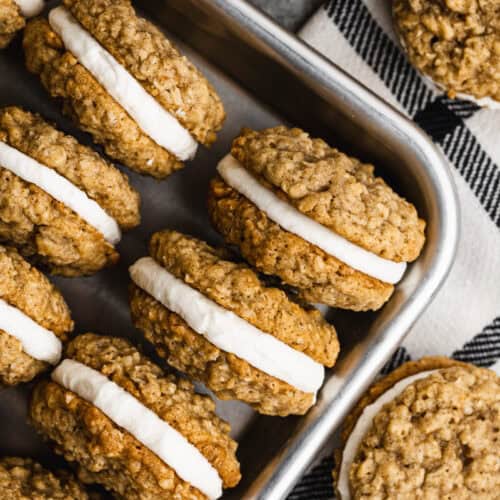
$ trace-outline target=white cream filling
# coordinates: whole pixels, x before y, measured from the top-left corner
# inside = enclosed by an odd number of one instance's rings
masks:
[[[60,361],[62,350],[62,344],[55,334],[41,326],[17,308],[0,299],[0,329],[20,341],[24,352],[33,358],[42,361],[55,365]]]
[[[189,442],[185,437],[129,393],[97,371],[81,363],[66,358],[52,373],[52,379],[99,409],[116,424],[124,429],[143,444],[176,472],[178,476],[199,490],[211,499],[219,498],[222,494],[222,481],[217,471],[194,445]]]
[[[277,378],[304,392],[315,393],[321,387],[324,377],[324,367],[306,355],[292,348],[271,335],[263,332],[232,312],[223,308],[196,290],[174,276],[149,256],[137,261],[130,269],[131,279],[139,286],[170,310],[182,317],[190,327],[217,347],[226,352],[232,353],[261,371]]]
[[[35,185],[71,209],[90,225],[102,233],[105,239],[113,245],[119,242],[121,238],[121,232],[117,222],[102,209],[95,201],[91,199],[81,190],[61,175],[18,150],[0,141],[0,166],[5,168],[24,180]]]
[[[29,18],[36,16],[41,13],[44,7],[44,0],[14,0],[19,7],[24,17]]]
[[[358,419],[345,445],[342,456],[342,460],[337,485],[342,500],[349,500],[351,497],[349,483],[349,473],[354,459],[364,437],[370,428],[374,418],[377,415],[384,405],[392,401],[402,393],[404,389],[415,381],[426,377],[438,370],[428,370],[403,379],[396,383],[392,388],[385,392],[371,404],[366,407]]]
[[[90,35],[64,7],[57,7],[49,13],[49,23],[54,30],[62,39],[65,46],[127,112],[142,130],[146,134],[159,145],[172,153],[181,160],[187,160],[194,157],[197,147],[197,142],[175,117],[161,106],[123,66]]]
[[[361,272],[387,283],[394,284],[400,281],[406,269],[406,263],[397,263],[383,258],[352,243],[321,224],[303,214],[290,204],[282,200],[271,191],[263,186],[231,155],[227,155],[218,165],[217,170],[227,184],[242,194],[252,202],[272,220],[288,231],[315,245],[351,267]]]

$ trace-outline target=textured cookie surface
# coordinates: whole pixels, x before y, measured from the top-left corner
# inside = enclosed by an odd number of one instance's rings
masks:
[[[464,93],[478,98],[487,97],[500,101],[500,2],[496,0],[395,0],[394,5],[394,17],[398,31],[413,65],[446,89],[451,97],[455,97],[457,93]]]
[[[215,91],[200,72],[193,66],[153,24],[142,18],[137,16],[129,0],[63,0],[65,4],[84,27],[125,67],[162,106],[175,116],[182,125],[201,143],[208,145],[215,141],[217,131],[221,128],[225,115],[221,101]]]
[[[304,214],[352,242],[384,258],[398,262],[403,261],[408,262],[417,259],[425,240],[424,232],[425,222],[420,219],[414,206],[398,195],[379,177],[375,176],[373,166],[352,158],[329,146],[323,140],[310,138],[308,134],[297,128],[291,129],[284,126],[258,131],[246,129],[234,141],[231,151],[232,155],[262,182]]]
[[[126,176],[111,164],[107,162],[91,149],[79,144],[76,139],[59,131],[40,117],[16,107],[9,107],[0,110],[0,139],[16,149],[57,172],[86,193],[89,197],[95,201],[125,229],[137,226],[140,222],[139,205],[139,195],[130,185]]]
[[[31,418],[37,428],[56,442],[59,450],[69,460],[79,462],[79,476],[85,482],[97,482],[126,498],[205,498],[200,492],[178,477],[174,471],[132,436],[117,426],[98,409],[56,383],[41,383],[35,391],[31,405]],[[208,397],[195,394],[191,383],[163,373],[161,369],[146,359],[126,341],[122,339],[87,334],[77,338],[69,344],[67,352],[69,357],[99,371],[126,390],[187,438],[209,461],[218,471],[226,486],[233,486],[240,480],[239,465],[235,457],[236,443],[228,437],[229,426],[215,415],[213,401]]]
[[[63,101],[63,111],[72,118],[79,127],[92,135],[95,141],[103,146],[108,155],[138,172],[159,178],[163,178],[182,167],[181,163],[171,154],[148,137],[129,116],[123,108],[118,104],[77,60],[72,54],[66,51],[60,38],[51,28],[46,19],[34,19],[28,23],[24,33],[23,45],[25,50],[26,64],[29,71],[40,75],[42,83],[51,95]]]
[[[67,471],[60,471],[56,474],[44,468],[39,464],[30,459],[14,457],[6,457],[0,459],[0,495],[3,500],[85,500],[90,499],[83,486],[78,483]]]
[[[297,288],[304,299],[312,303],[324,303],[331,306],[355,310],[377,310],[391,297],[394,287],[356,271],[314,245],[283,229],[271,220],[251,202],[217,177],[210,184],[208,207],[210,217],[214,226],[229,244],[237,246],[246,260],[263,273],[277,276],[285,283]]]
[[[29,264],[13,249],[0,246],[0,298],[20,310],[36,322],[56,334],[62,341],[66,340],[67,333],[71,331],[73,326],[69,309],[63,298],[47,278]],[[36,360],[24,352],[20,341],[0,329],[0,383],[11,385],[31,380],[39,373],[48,367],[46,363]]]
[[[363,406],[369,404],[398,381],[421,371],[441,369],[436,372],[411,384],[395,399],[384,406],[374,419],[359,448],[350,471],[350,482],[353,498],[497,498],[500,485],[500,443],[498,436],[500,425],[500,379],[494,372],[442,358],[428,358],[417,362],[405,365],[375,386],[354,413],[362,411]],[[347,422],[346,439],[355,423],[355,418]]]
[[[0,49],[5,47],[10,43],[16,32],[22,29],[25,25],[25,20],[21,13],[19,8],[13,0],[0,0]]]

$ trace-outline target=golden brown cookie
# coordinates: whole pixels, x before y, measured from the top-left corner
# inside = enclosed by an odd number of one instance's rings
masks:
[[[85,489],[68,471],[61,470],[55,473],[45,468],[38,463],[29,458],[11,457],[0,458],[0,497],[4,500],[86,500],[90,498]]]
[[[334,480],[341,498],[496,498],[500,485],[500,445],[498,438],[500,419],[500,378],[492,371],[441,357],[430,357],[405,364],[373,385],[345,421],[343,433],[344,449],[338,453]],[[349,497],[344,493],[349,488]]]
[[[154,234],[150,243],[150,255],[159,266],[160,273],[164,270],[208,299],[224,314],[233,313],[238,319],[275,338],[286,347],[303,354],[318,364],[330,367],[334,365],[339,351],[339,346],[335,329],[325,321],[316,309],[306,309],[294,302],[281,290],[264,285],[253,270],[243,263],[229,261],[222,252],[214,249],[204,242],[171,230],[166,230]],[[256,367],[240,356],[216,346],[208,338],[193,328],[183,315],[172,311],[140,286],[132,284],[130,297],[132,317],[135,324],[156,347],[159,353],[173,366],[205,384],[221,399],[239,399],[251,405],[261,413],[275,415],[304,414],[314,402],[314,394],[301,390],[287,382]],[[234,325],[234,335],[244,335]],[[180,302],[189,300],[184,295]],[[132,279],[137,282],[132,271]]]
[[[14,249],[0,246],[0,299],[2,310],[0,322],[5,324],[4,328],[0,327],[0,384],[13,385],[31,380],[37,375],[49,367],[49,361],[34,357],[36,351],[31,355],[25,351],[30,348],[13,334],[14,330],[9,331],[8,326],[14,329],[17,325],[16,318],[8,319],[8,306],[13,307],[41,327],[51,332],[59,341],[65,341],[69,332],[73,330],[73,324],[68,306],[59,292],[44,275],[27,263]],[[40,332],[35,328],[23,332],[35,336],[40,335]],[[48,343],[55,339],[47,338]]]
[[[119,257],[112,240],[78,213],[55,197],[65,190],[64,186],[56,189],[51,182],[52,193],[20,176],[18,171],[12,170],[16,162],[12,160],[7,164],[0,155],[0,240],[13,244],[25,255],[46,265],[52,272],[68,276],[74,276],[90,274],[115,263]],[[92,205],[86,212],[104,212],[104,217],[111,222],[119,238],[121,228],[125,230],[136,226],[140,223],[139,195],[130,185],[127,177],[89,148],[79,144],[74,138],[59,131],[40,117],[15,107],[0,109],[0,146],[10,148],[5,153],[14,152],[19,156],[35,160],[34,173],[40,172],[40,165],[56,172],[63,181],[69,181]]]
[[[496,0],[396,0],[393,4],[393,12],[396,29],[412,64],[425,75],[431,78],[437,85],[446,90],[450,98],[461,97],[472,99],[482,105],[499,107],[500,103],[500,3]]]
[[[383,259],[385,265],[411,262],[417,258],[423,248],[425,222],[419,218],[415,207],[397,194],[379,177],[374,175],[374,167],[347,156],[319,139],[312,139],[303,131],[280,126],[258,132],[247,129],[233,142],[231,155],[260,187],[274,196],[278,202],[291,206],[298,215],[320,226],[322,231],[326,229],[374,257]],[[264,273],[277,276],[285,283],[298,289],[303,298],[312,302],[321,302],[331,306],[357,310],[377,310],[388,300],[394,289],[392,284],[358,270],[297,234],[286,230],[253,202],[218,175],[211,183],[209,195],[209,213],[214,226],[230,244],[237,246],[245,259]]]
[[[214,89],[204,77],[152,23],[137,16],[129,0],[68,0],[63,3],[80,25],[107,51],[112,55],[162,108],[172,115],[195,140],[207,146],[213,143],[225,117],[223,106]],[[39,19],[28,24],[25,35],[24,42],[28,70],[40,75],[42,82],[52,96],[62,98],[64,105],[64,111],[71,116],[80,127],[93,135],[94,140],[105,148],[108,155],[141,173],[163,178],[183,166],[181,157],[157,142],[131,116],[118,101],[111,96],[88,69],[82,65],[72,53],[66,49],[62,40],[45,20]]]
[[[203,493],[178,475],[176,471],[141,441],[114,421],[101,409],[61,384],[53,381],[41,383],[35,390],[30,409],[31,420],[37,430],[55,442],[57,451],[78,465],[79,478],[86,483],[98,483],[122,498],[132,499],[175,498],[207,498]],[[214,403],[208,396],[195,394],[192,383],[167,374],[141,354],[125,339],[85,334],[74,339],[68,346],[65,360],[53,374],[69,361],[92,371],[122,389],[138,403],[152,412],[195,448],[198,457],[214,469],[225,487],[235,486],[240,479],[239,464],[235,456],[236,444],[229,436],[230,426],[216,416]],[[118,404],[116,399],[108,398],[112,405]],[[122,414],[128,414],[131,408],[129,404]],[[180,453],[179,448],[175,447],[176,453]],[[151,426],[147,431],[155,431]],[[191,466],[197,467],[195,460]]]
[[[19,7],[14,0],[0,0],[0,49],[7,46],[18,31],[24,28],[25,24],[25,19]]]

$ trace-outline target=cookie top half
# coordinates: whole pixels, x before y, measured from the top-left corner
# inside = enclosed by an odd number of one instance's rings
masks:
[[[475,100],[478,104],[496,107],[500,106],[500,3],[496,0],[396,0],[393,4],[394,19],[397,31],[412,63],[420,71],[429,77],[439,86],[447,91],[450,97],[460,97]]]
[[[192,383],[166,373],[144,356],[125,339],[86,334],[74,339],[67,347],[65,359],[52,374],[52,382],[39,384],[31,404],[31,419],[38,429],[56,442],[67,458],[78,463],[82,480],[101,484],[111,491],[123,496],[156,498],[162,495],[187,498],[217,498],[212,493],[226,486],[234,486],[240,479],[239,466],[235,456],[236,444],[229,436],[229,425],[216,416],[214,403],[208,396],[195,394]]]
[[[321,139],[314,139],[300,129],[281,126],[260,131],[245,129],[233,143],[231,154],[262,183],[273,190],[302,213],[354,243],[386,259],[398,262],[411,262],[417,258],[425,241],[424,233],[425,223],[420,219],[414,206],[394,192],[382,178],[375,176],[373,166],[348,156],[329,145]]]
[[[62,344],[67,338],[67,334],[74,328],[69,309],[61,294],[47,278],[22,258],[15,249],[0,246],[0,383],[11,385],[31,380],[39,373],[59,361],[62,350]]]
[[[499,462],[500,444],[498,437],[500,421],[500,378],[492,371],[443,358],[425,358],[419,361],[407,363],[373,386],[347,420],[344,435],[345,442],[336,481],[342,498],[362,498],[382,496],[389,498],[418,498],[422,497],[451,498],[495,498],[500,486]]]

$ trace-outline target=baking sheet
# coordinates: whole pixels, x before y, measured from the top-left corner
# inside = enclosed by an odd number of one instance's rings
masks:
[[[181,49],[204,73],[213,84],[222,98],[227,114],[227,120],[218,140],[210,150],[200,147],[196,159],[164,181],[159,182],[122,169],[142,196],[142,223],[139,228],[125,234],[118,248],[122,259],[117,266],[87,278],[51,278],[62,291],[72,311],[76,326],[75,333],[93,332],[126,337],[143,346],[146,352],[162,363],[131,324],[127,298],[128,266],[147,253],[146,244],[152,232],[167,227],[177,229],[216,244],[221,240],[210,227],[206,210],[206,195],[209,181],[214,175],[217,161],[227,153],[232,140],[243,126],[258,129],[288,122],[287,117],[293,116],[294,123],[323,132],[323,137],[334,145],[357,146],[360,154],[366,159],[377,158],[377,154],[370,156],[370,123],[364,124],[363,133],[349,122],[338,121],[334,108],[325,109],[318,103],[312,107],[295,95],[290,96],[287,116],[278,112],[270,105],[272,92],[278,92],[282,98],[300,87],[291,76],[273,89],[273,84],[285,75],[283,68],[273,67],[269,58],[269,67],[255,67],[248,48],[249,65],[238,67],[248,80],[254,80],[261,93],[249,92],[193,49],[168,32]],[[343,350],[342,359],[348,353],[356,355],[332,376],[319,398],[319,404],[306,418],[290,417],[286,418],[259,416],[245,405],[237,402],[217,402],[218,414],[232,423],[232,436],[240,442],[239,455],[244,478],[240,487],[226,494],[225,498],[257,497],[257,493],[244,493],[263,469],[271,470],[275,467],[271,460],[283,446],[298,455],[293,446],[304,447],[303,443],[290,437],[304,434],[327,411],[329,401],[346,391],[353,397],[360,387],[348,384],[349,369],[364,356],[375,341],[377,331],[387,333],[396,326],[397,311],[415,295],[419,284],[429,272],[436,250],[440,227],[431,223],[430,244],[422,260],[412,270],[382,314],[345,312],[323,309],[328,319],[336,325]],[[84,143],[91,144],[90,137],[77,131],[60,113],[60,106],[46,94],[37,77],[25,71],[21,43],[18,37],[8,49],[0,53],[0,105],[16,104],[40,113],[63,130],[76,136]],[[26,423],[27,398],[31,388],[31,384],[19,388],[5,389],[0,393],[0,454],[28,455],[47,463],[60,462]],[[217,23],[217,10],[224,2],[199,2],[203,29],[210,35],[203,35],[195,26],[184,33],[191,43],[205,52],[227,50],[227,57],[219,58],[225,70],[237,56],[236,47],[222,43],[229,27]],[[402,165],[391,162],[379,168],[399,190],[417,204],[424,215],[432,214],[435,193],[424,192],[417,181],[419,172],[404,173]],[[170,16],[187,4],[173,1],[173,10],[161,12],[161,20],[178,28],[177,19]],[[297,479],[306,465],[304,461],[287,480],[290,484]],[[256,43],[245,34],[241,38],[241,46],[246,50],[245,43]],[[149,8],[159,6],[164,2],[144,2]],[[233,22],[230,28],[240,32],[243,28]],[[213,44],[206,44],[204,36],[213,36]],[[313,435],[310,441],[317,449],[320,444]],[[262,498],[278,498],[283,496],[263,494]],[[397,325],[400,339],[403,325]],[[416,318],[408,317],[407,326]],[[386,349],[384,355],[386,359],[391,352]],[[268,56],[265,45],[261,50]],[[455,216],[451,206],[450,217]],[[240,1],[226,4],[239,5]]]

